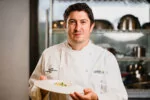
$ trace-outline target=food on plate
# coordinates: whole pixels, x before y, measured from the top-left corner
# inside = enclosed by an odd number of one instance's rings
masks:
[[[59,82],[57,82],[53,83],[57,86],[66,87],[71,85],[71,83]]]

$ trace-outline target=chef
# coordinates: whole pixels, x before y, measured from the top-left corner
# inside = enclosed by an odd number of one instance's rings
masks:
[[[36,67],[29,80],[29,93],[32,100],[88,100],[128,100],[127,93],[121,79],[119,67],[117,62],[114,56],[108,51],[98,46],[97,46],[90,41],[90,35],[93,29],[94,25],[94,17],[91,8],[85,3],[78,3],[70,5],[65,11],[64,14],[64,19],[67,36],[67,40],[65,42],[52,46],[48,48],[43,52],[39,61]],[[58,80],[63,80],[74,83],[84,88],[82,93],[75,92],[68,95],[51,92],[46,91],[39,88],[34,85],[35,80],[36,81],[41,79]]]

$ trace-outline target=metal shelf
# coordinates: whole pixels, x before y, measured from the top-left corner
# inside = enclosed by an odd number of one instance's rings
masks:
[[[124,57],[122,58],[117,58],[118,61],[138,61],[142,60],[146,62],[150,62],[150,57],[139,57],[141,58],[135,57]]]
[[[104,33],[108,33],[110,34],[117,33],[136,33],[137,35],[137,33],[150,34],[150,30],[138,29],[132,31],[128,30],[93,30],[93,33],[98,34],[102,33],[100,34]]]
[[[128,97],[131,98],[150,98],[150,89],[127,89]]]
[[[97,34],[110,33],[110,34],[117,33],[134,33],[138,34],[136,33],[150,34],[150,28],[149,30],[147,29],[148,30],[141,29],[137,29],[132,31],[128,30],[100,30],[94,29],[92,33]],[[65,31],[65,29],[63,28],[56,28],[58,29],[53,29],[53,32],[56,33],[64,33]]]

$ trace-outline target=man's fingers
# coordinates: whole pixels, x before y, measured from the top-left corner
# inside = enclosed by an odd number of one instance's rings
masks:
[[[85,100],[84,97],[84,95],[76,92],[75,92],[72,94],[69,95],[71,96],[73,100]]]
[[[73,100],[79,100],[75,94],[76,93],[73,93],[69,95],[71,96]]]
[[[73,100],[98,100],[97,94],[92,91],[92,89],[87,88],[85,89],[84,90],[84,94],[82,94],[75,92],[74,93],[69,96],[71,96]]]
[[[47,80],[47,77],[43,75],[41,75],[40,78],[40,80]]]
[[[85,95],[89,93],[90,92],[92,92],[92,89],[88,88],[86,88],[85,90],[84,88],[84,93]]]
[[[73,93],[75,94],[77,98],[80,98],[78,99],[76,100],[85,100],[85,96],[82,94],[75,92]]]

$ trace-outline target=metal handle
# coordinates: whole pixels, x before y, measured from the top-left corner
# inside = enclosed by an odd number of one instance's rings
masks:
[[[52,28],[53,14],[53,4],[54,0],[50,0],[50,4],[49,13],[49,46],[52,46]]]
[[[45,37],[45,48],[49,48],[47,47],[52,46],[52,25],[53,17],[52,19],[53,15],[52,16],[53,12],[53,0],[50,0],[50,8],[46,10],[46,24]]]
[[[47,9],[46,12],[46,23],[45,36],[45,48],[48,48],[49,46],[49,9]]]

